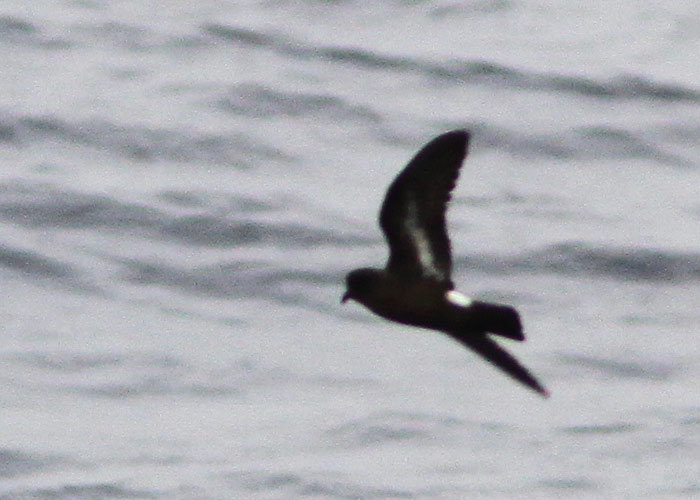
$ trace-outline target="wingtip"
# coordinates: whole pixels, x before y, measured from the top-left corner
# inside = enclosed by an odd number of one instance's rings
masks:
[[[442,155],[446,154],[453,155],[461,159],[465,158],[468,152],[470,137],[470,133],[464,129],[457,129],[442,134],[436,137],[422,148],[413,161],[421,157],[438,154]]]
[[[551,394],[547,389],[543,387],[540,387],[536,389],[537,391],[543,398],[548,399],[550,398]]]
[[[489,339],[486,335],[482,336],[456,336],[452,333],[450,333],[455,339],[460,341],[515,380],[545,398],[549,398],[550,394],[548,390],[544,388],[534,375],[531,374],[528,369],[523,366],[509,353],[498,345],[496,341]]]
[[[549,399],[551,395],[550,391],[543,386],[532,374],[528,373],[528,379],[519,380],[526,384],[526,385],[545,399]]]
[[[464,148],[465,154],[468,147],[471,136],[470,132],[465,129],[456,129],[445,133],[437,137],[436,141],[453,143],[460,148]]]

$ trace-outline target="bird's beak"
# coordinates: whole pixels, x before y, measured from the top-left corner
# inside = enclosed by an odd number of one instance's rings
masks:
[[[341,304],[343,304],[348,301],[351,297],[350,292],[346,292],[342,297],[340,301]]]

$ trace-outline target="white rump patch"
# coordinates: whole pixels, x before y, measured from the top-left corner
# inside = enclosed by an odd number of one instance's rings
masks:
[[[459,292],[451,290],[446,293],[446,299],[450,302],[456,305],[464,307],[469,307],[472,303],[472,299],[464,295]]]

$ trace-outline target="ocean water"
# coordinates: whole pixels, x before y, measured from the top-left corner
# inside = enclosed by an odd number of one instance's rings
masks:
[[[0,2],[0,393],[0,499],[563,499],[692,499],[700,496],[700,20],[697,1],[386,1],[105,2],[89,0]],[[355,304],[339,305],[346,271],[383,263],[387,253],[376,218],[387,185],[416,150],[440,132],[463,127],[473,131],[472,145],[448,214],[458,288],[471,296],[513,304],[521,311],[528,342],[504,344],[553,392],[549,400],[540,399],[446,337],[381,321]]]

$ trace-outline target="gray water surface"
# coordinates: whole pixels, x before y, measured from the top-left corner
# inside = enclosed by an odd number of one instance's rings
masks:
[[[0,6],[0,309],[0,499],[563,499],[688,499],[700,497],[700,86],[700,18],[695,1],[665,2],[474,1],[370,2],[121,2],[5,0]],[[446,337],[383,322],[354,304],[339,306],[344,274],[351,268],[383,263],[387,251],[375,219],[387,185],[421,145],[451,128],[469,128],[474,139],[448,214],[458,288],[470,296],[514,304],[522,314],[528,342],[504,343],[553,393],[548,401],[533,395]]]

